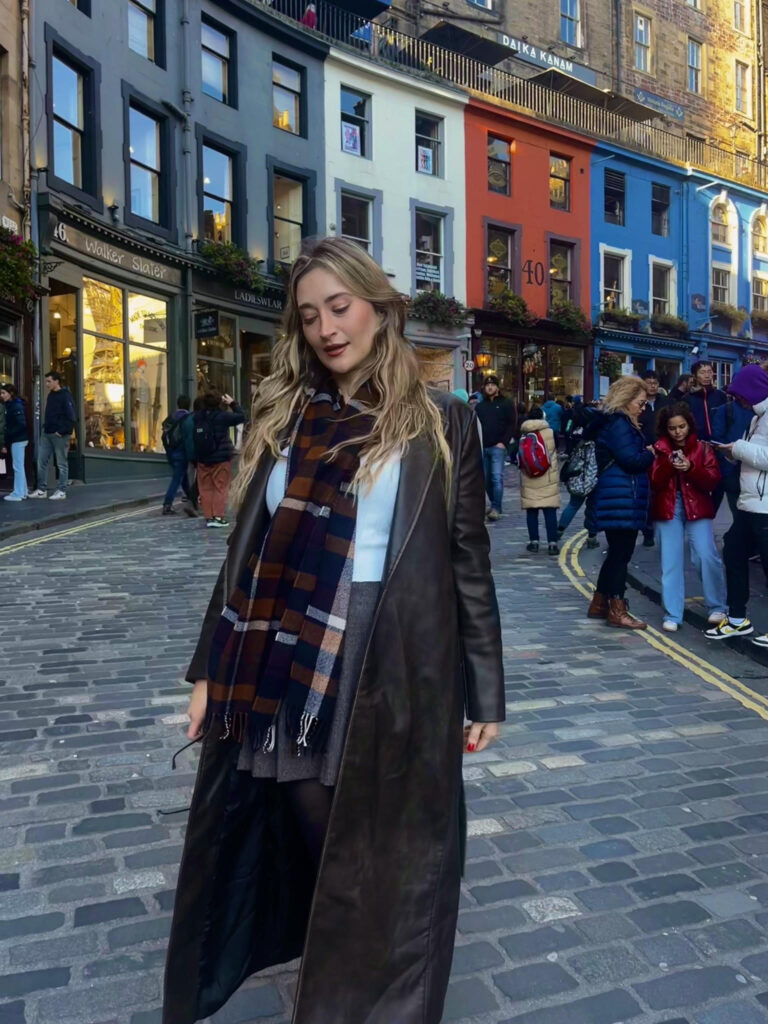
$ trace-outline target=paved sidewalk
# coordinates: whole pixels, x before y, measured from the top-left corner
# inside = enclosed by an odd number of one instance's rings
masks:
[[[508,718],[498,745],[465,761],[470,838],[455,957],[444,1022],[454,1024],[766,1024],[768,1006],[768,700],[753,712],[634,635],[585,619],[585,600],[565,579],[554,557],[526,554],[524,518],[516,511],[491,527],[494,566],[503,625]],[[0,617],[0,690],[0,1021],[4,1024],[159,1024],[163,962],[186,815],[159,813],[188,805],[198,750],[187,750],[172,773],[169,755],[181,745],[188,686],[181,681],[226,544],[226,532],[206,531],[199,520],[161,518],[149,512],[75,533],[63,544],[41,543],[0,557],[4,589],[15,596]],[[296,974],[289,964],[250,979],[210,1024],[288,1024]],[[519,496],[511,491],[505,505],[516,510]]]
[[[113,512],[161,501],[170,477],[165,475],[158,478],[102,483],[84,484],[74,483],[68,488],[66,500],[53,502],[46,499],[29,499],[23,502],[6,502],[0,499],[0,542],[17,535],[61,525],[96,514]]]

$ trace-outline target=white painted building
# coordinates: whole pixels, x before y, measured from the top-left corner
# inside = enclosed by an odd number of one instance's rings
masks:
[[[465,302],[466,276],[464,109],[467,97],[462,93],[333,48],[325,61],[326,177],[327,234],[349,237],[363,243],[402,293],[413,295],[420,290],[435,289]],[[463,385],[462,350],[469,350],[468,329],[429,327],[422,322],[409,321],[409,336],[417,344],[424,378],[445,389]]]

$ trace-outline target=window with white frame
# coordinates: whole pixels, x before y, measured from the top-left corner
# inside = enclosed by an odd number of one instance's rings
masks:
[[[752,248],[754,254],[762,256],[768,255],[768,225],[765,216],[759,214],[754,217],[752,227]]]
[[[415,115],[415,160],[416,172],[434,176],[440,176],[442,172],[441,150],[443,123],[443,118],[417,111]]]
[[[730,292],[731,278],[730,269],[718,267],[712,267],[712,274],[711,298],[712,302],[728,304],[730,300]]]
[[[654,316],[669,314],[671,310],[671,268],[667,265],[653,262],[651,276],[652,293],[651,298],[651,309]]]
[[[367,251],[370,251],[371,239],[371,208],[372,204],[370,199],[349,193],[341,192],[341,236],[355,242]]]
[[[415,287],[417,291],[441,291],[443,276],[443,218],[439,215],[417,210],[415,210]]]
[[[754,275],[752,282],[752,309],[756,312],[768,312],[768,278],[762,276]]]
[[[649,74],[651,73],[652,24],[651,19],[644,15],[636,13],[634,17],[635,66],[636,70]]]
[[[733,9],[733,22],[735,30],[745,33],[748,31],[748,19],[747,0],[734,0]]]
[[[702,94],[702,61],[703,45],[698,41],[689,37],[687,48],[687,91],[697,94]]]
[[[514,231],[506,228],[489,225],[487,231],[486,259],[487,277],[487,293],[490,298],[506,289],[513,289],[514,245]]]
[[[362,157],[370,157],[369,119],[370,115],[370,96],[357,90],[342,85],[340,91],[341,148],[343,152]]]
[[[733,363],[719,360],[712,363],[714,374],[714,383],[717,388],[722,389],[731,383],[733,372]]]
[[[603,253],[602,266],[603,292],[602,302],[604,310],[624,309],[627,302],[627,295],[625,285],[625,279],[626,257],[621,254],[607,251]]]
[[[723,203],[716,203],[712,209],[711,222],[711,237],[712,243],[722,246],[730,246],[728,207]]]
[[[560,36],[562,41],[567,44],[576,47],[581,46],[581,23],[580,12],[581,0],[561,0]]]
[[[735,63],[734,88],[734,105],[736,111],[745,115],[749,116],[751,112],[751,89],[750,70],[749,66],[738,60]]]

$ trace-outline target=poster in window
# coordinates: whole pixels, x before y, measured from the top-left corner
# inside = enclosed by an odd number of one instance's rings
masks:
[[[441,279],[440,266],[435,264],[416,262],[416,276],[417,280],[427,281],[439,284]]]
[[[343,122],[342,125],[342,148],[344,152],[360,156],[361,154],[361,134],[359,125]]]
[[[417,149],[418,172],[433,175],[434,173],[433,154],[433,150],[429,147],[419,145]]]

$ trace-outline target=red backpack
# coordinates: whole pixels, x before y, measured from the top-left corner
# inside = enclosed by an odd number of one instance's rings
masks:
[[[550,468],[550,461],[544,440],[540,431],[533,431],[523,435],[520,441],[518,451],[518,461],[521,471],[533,478],[545,475]]]

